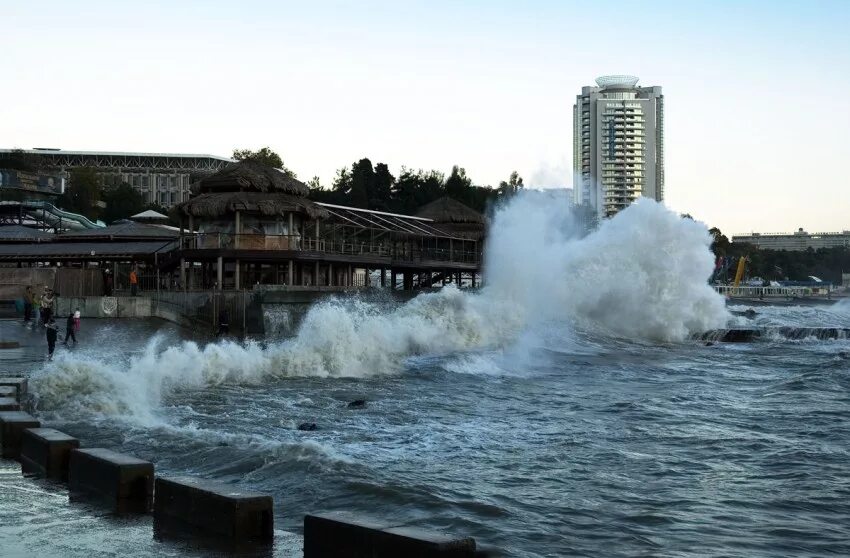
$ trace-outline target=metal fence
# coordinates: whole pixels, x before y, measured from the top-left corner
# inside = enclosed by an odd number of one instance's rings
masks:
[[[722,295],[729,297],[756,298],[764,298],[768,297],[775,298],[779,297],[788,298],[795,298],[811,296],[815,294],[812,288],[806,287],[738,287],[722,285],[714,286],[715,291]]]
[[[205,329],[211,334],[216,334],[221,324],[226,322],[230,334],[243,335],[246,329],[247,308],[251,300],[251,291],[211,291],[161,291],[148,293],[155,307],[155,311],[168,312],[176,315],[194,326]]]
[[[440,261],[462,263],[479,263],[480,252],[460,249],[465,241],[458,240],[458,249],[422,246],[415,243],[371,242],[352,240],[320,239],[291,235],[244,234],[222,233],[201,233],[182,237],[180,243],[181,249],[212,249],[313,251],[339,255],[382,257],[406,261]]]

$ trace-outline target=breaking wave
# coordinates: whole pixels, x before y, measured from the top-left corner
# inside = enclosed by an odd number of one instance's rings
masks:
[[[359,377],[398,372],[410,356],[504,347],[549,322],[568,323],[573,327],[605,335],[659,342],[683,341],[692,333],[724,326],[729,317],[722,298],[706,284],[713,265],[706,226],[681,217],[652,201],[643,199],[600,226],[598,230],[582,239],[567,207],[558,207],[522,194],[495,215],[489,236],[485,265],[486,286],[476,293],[463,292],[451,286],[421,295],[392,309],[359,300],[329,300],[311,307],[294,337],[265,347],[252,343],[219,342],[202,346],[189,341],[164,347],[164,338],[153,338],[141,353],[119,361],[64,353],[34,376],[33,383],[41,409],[67,409],[107,414],[151,415],[168,392],[181,388],[197,388],[224,383],[260,383],[267,379],[295,376]]]

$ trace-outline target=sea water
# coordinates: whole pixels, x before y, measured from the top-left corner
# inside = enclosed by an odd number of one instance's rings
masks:
[[[474,293],[449,287],[392,308],[363,299],[329,300],[312,307],[294,338],[253,342],[197,343],[189,333],[160,322],[85,322],[77,349],[59,350],[53,362],[44,363],[36,333],[4,365],[30,375],[40,416],[49,424],[79,436],[86,446],[105,446],[155,461],[159,472],[201,475],[274,495],[278,527],[298,531],[305,513],[343,509],[468,536],[509,556],[616,556],[655,555],[794,556],[850,553],[850,342],[766,338],[752,344],[707,346],[690,338],[700,331],[752,323],[732,314],[705,281],[713,268],[706,227],[642,200],[583,238],[564,210],[520,197],[495,215],[486,256],[486,287]],[[841,304],[826,308],[758,308],[757,326],[850,327],[850,308]],[[366,409],[348,409],[346,402],[366,398]],[[298,431],[300,422],[316,422],[318,431]]]

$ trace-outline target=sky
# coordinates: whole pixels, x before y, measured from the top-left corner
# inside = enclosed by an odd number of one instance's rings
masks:
[[[662,85],[665,97],[666,205],[730,233],[790,231],[802,227],[811,232],[850,229],[850,32],[850,1],[579,2],[557,1],[275,1],[23,2],[0,0],[3,26],[0,61],[0,147],[52,147],[74,150],[204,153],[229,156],[234,148],[272,147],[303,181],[315,176],[329,186],[337,169],[365,157],[389,164],[396,175],[402,166],[448,171],[457,163],[479,185],[496,185],[516,169],[529,186],[544,188],[572,186],[572,106],[581,87],[608,73],[640,76],[640,85]]]

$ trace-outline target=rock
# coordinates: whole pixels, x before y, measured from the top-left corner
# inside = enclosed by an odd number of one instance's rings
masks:
[[[365,408],[367,403],[365,399],[359,399],[348,403],[347,407],[351,409],[358,409]]]
[[[705,345],[707,347],[709,347],[714,346],[714,342],[706,342]]]
[[[306,423],[306,422],[298,425],[298,430],[303,431],[313,431],[318,430],[316,423]]]

